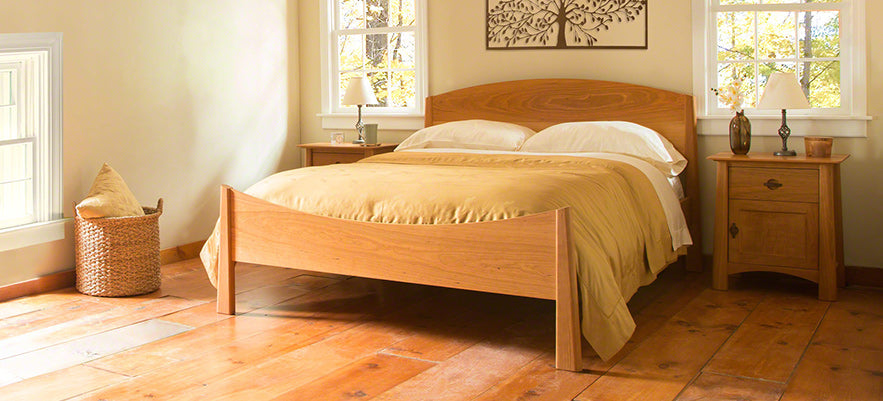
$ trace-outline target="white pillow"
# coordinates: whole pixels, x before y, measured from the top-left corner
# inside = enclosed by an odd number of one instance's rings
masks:
[[[532,129],[515,124],[483,120],[465,120],[440,124],[424,128],[416,132],[403,141],[395,150],[397,151],[410,149],[431,148],[452,148],[490,150],[503,150],[514,151],[519,149],[526,139],[536,133]]]
[[[652,129],[634,123],[619,121],[594,121],[590,122],[579,122],[563,123],[546,128],[528,139],[520,149],[525,152],[554,153],[600,152],[625,154],[647,161],[667,176],[674,177],[681,173],[688,162],[667,139]]]

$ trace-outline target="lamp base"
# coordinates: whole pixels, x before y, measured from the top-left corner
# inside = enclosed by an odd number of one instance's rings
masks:
[[[357,139],[352,142],[354,144],[365,144],[365,141],[361,139]]]
[[[796,156],[796,151],[792,150],[781,150],[773,153],[774,155],[779,156]]]

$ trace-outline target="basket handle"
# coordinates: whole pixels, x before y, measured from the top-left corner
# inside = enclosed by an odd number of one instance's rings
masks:
[[[157,208],[156,206],[157,214],[161,215],[163,211],[163,199],[161,198],[159,198],[157,202]]]

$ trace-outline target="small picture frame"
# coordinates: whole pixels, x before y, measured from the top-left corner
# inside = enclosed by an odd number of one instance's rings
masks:
[[[335,133],[331,133],[330,138],[331,136],[331,144],[336,145],[342,145],[344,142],[344,133],[342,132],[333,132]]]

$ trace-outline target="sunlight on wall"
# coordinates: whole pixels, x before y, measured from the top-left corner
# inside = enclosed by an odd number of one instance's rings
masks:
[[[111,164],[123,177],[143,205],[154,205],[161,196],[165,204],[161,225],[161,248],[166,248],[207,238],[218,214],[218,186],[223,183],[242,189],[281,167],[284,153],[298,142],[297,135],[289,139],[287,0],[83,0],[74,2],[67,0],[4,0],[0,5],[0,32],[62,32],[64,36],[64,204],[71,205],[84,196],[103,161]],[[74,267],[72,241],[67,240],[0,254],[0,285],[11,283]]]

